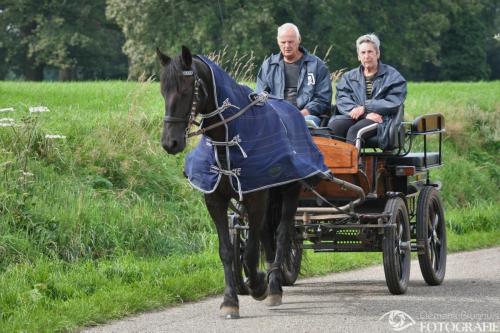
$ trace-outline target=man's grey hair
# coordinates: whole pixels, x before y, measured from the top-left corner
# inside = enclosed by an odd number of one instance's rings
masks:
[[[367,34],[359,37],[356,41],[356,48],[357,52],[359,52],[359,48],[362,43],[364,43],[368,42],[373,44],[378,54],[380,54],[380,41],[378,37],[375,34],[371,33],[372,34]]]
[[[279,38],[280,34],[284,33],[285,31],[290,29],[294,30],[295,33],[298,38],[299,41],[301,41],[301,38],[300,33],[298,28],[295,24],[291,23],[286,23],[278,27],[277,34],[277,39]]]

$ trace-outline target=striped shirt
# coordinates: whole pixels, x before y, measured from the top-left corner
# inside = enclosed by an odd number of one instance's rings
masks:
[[[367,100],[368,99],[371,99],[372,97],[373,81],[375,77],[375,75],[370,75],[372,76],[365,76],[366,95]]]

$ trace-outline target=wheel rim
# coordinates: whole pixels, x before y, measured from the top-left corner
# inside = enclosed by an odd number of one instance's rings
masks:
[[[404,218],[403,216],[403,212],[399,211],[397,221],[396,220],[397,226],[397,236],[395,240],[395,249],[394,247],[395,262],[399,263],[396,268],[399,279],[401,280],[403,279],[405,262],[408,254],[408,243],[406,240],[404,227],[402,222]]]
[[[440,215],[437,208],[437,204],[434,199],[429,207],[428,218],[427,222],[428,230],[427,237],[428,251],[428,255],[433,268],[436,272],[440,269],[442,242],[442,224]]]

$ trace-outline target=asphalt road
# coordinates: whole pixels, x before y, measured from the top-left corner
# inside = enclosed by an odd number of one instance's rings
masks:
[[[257,333],[278,332],[446,332],[500,332],[500,247],[449,255],[445,280],[441,286],[430,287],[423,281],[417,261],[412,261],[410,284],[406,295],[393,296],[387,290],[382,265],[316,278],[301,279],[292,287],[285,287],[283,305],[273,308],[266,307],[264,303],[255,301],[248,296],[240,296],[240,320],[226,320],[219,317],[218,311],[221,297],[209,298],[196,303],[190,303],[156,312],[142,314],[102,326],[87,328],[84,332],[247,332]]]

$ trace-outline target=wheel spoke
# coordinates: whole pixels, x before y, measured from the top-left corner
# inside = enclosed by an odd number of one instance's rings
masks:
[[[440,215],[436,214],[435,213],[432,225],[432,230],[433,232],[437,230],[436,229],[438,225],[439,220],[439,216]]]
[[[433,266],[436,271],[438,270],[439,262],[439,253],[437,247],[437,245],[434,241],[433,244],[433,250],[434,256]]]
[[[432,216],[434,216],[434,212],[432,208],[433,207],[429,207],[428,213],[428,217],[426,221],[428,231],[432,231],[433,229],[433,221]]]

